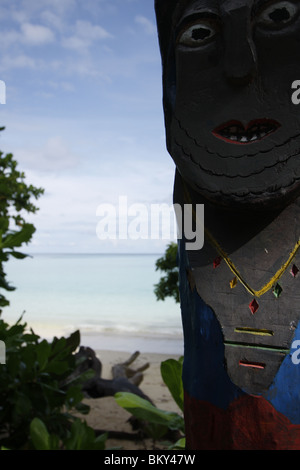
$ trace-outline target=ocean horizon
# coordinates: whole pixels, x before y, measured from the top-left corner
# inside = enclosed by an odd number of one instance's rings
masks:
[[[3,308],[2,318],[11,325],[23,315],[23,321],[39,335],[49,340],[54,337],[66,336],[79,329],[81,336],[81,345],[91,347],[97,350],[114,350],[132,353],[137,350],[147,353],[174,354],[183,355],[183,345],[180,307],[173,299],[168,298],[163,301],[157,301],[154,292],[154,286],[163,274],[155,270],[155,261],[163,254],[119,254],[35,253],[22,260],[10,259],[5,268],[8,283],[16,287],[15,291],[4,293],[10,301],[10,306]]]

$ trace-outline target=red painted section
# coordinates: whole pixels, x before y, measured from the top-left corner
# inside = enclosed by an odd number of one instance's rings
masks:
[[[191,397],[185,392],[185,421],[187,450],[300,450],[300,425],[294,425],[283,415],[275,410],[269,402],[263,398],[246,395],[232,402],[227,410],[223,410],[207,402],[201,401]]]

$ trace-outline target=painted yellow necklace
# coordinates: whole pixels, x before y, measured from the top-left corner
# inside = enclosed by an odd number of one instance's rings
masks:
[[[300,247],[300,240],[297,241],[287,260],[274,275],[261,289],[257,290],[253,289],[242,277],[238,270],[230,258],[215,239],[205,227],[204,232],[211,245],[215,248],[219,255],[214,261],[214,267],[217,267],[223,259],[235,277],[230,281],[230,287],[233,288],[236,286],[238,281],[254,298],[250,303],[249,307],[252,313],[256,312],[258,308],[258,304],[255,298],[258,298],[263,295],[271,289],[273,289],[274,297],[279,297],[282,291],[282,289],[278,283],[279,280],[289,267],[296,255]],[[192,204],[190,195],[185,183],[183,181],[184,195],[188,202]],[[293,265],[290,272],[295,278],[299,271],[295,264]],[[198,220],[196,212],[193,207],[193,216]]]

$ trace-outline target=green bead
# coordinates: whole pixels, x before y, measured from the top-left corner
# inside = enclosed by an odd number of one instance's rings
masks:
[[[278,297],[279,299],[280,294],[281,296],[282,290],[283,290],[279,284],[278,285],[277,283],[273,289],[273,293],[277,299]]]

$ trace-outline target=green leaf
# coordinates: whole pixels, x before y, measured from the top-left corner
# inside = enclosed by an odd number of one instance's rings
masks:
[[[15,290],[15,287],[10,285],[5,279],[4,277],[0,275],[0,287],[6,289],[4,290],[13,291]]]
[[[106,442],[106,441],[108,437],[108,433],[103,433],[96,438],[94,442],[94,450],[105,450]]]
[[[9,219],[5,217],[0,217],[0,231],[2,232],[6,232],[8,230],[9,224]],[[1,188],[0,191],[1,193]]]
[[[30,436],[34,446],[36,450],[50,450],[51,446],[50,445],[50,436],[44,423],[39,418],[35,418],[31,421],[30,426]]]
[[[71,433],[70,438],[66,440],[66,450],[94,450],[95,436],[94,430],[88,426],[87,426],[86,422],[81,421],[80,419],[76,419],[72,424],[71,429]]]
[[[32,404],[30,398],[23,392],[17,392],[14,397],[15,403],[14,402],[13,417],[14,421],[17,422],[21,419],[27,418],[30,414],[32,410]]]
[[[49,437],[49,450],[59,450],[60,441],[59,436],[55,434],[51,434]]]
[[[75,386],[71,386],[73,387],[68,388],[66,395],[66,400],[68,404],[70,407],[74,407],[81,402],[84,396],[83,395],[80,388]]]
[[[50,373],[57,375],[61,375],[68,371],[69,367],[69,365],[67,361],[52,360],[50,363],[49,361],[45,368],[45,370],[49,373]]]
[[[3,236],[2,244],[2,248],[12,248],[21,246],[24,243],[28,243],[32,237],[35,231],[35,227],[31,224],[24,224],[20,230],[19,231],[15,231],[7,235],[5,238]]]
[[[147,421],[151,423],[159,424],[165,426],[170,429],[183,429],[184,425],[183,419],[176,413],[165,411],[157,408],[148,401],[134,394],[126,392],[119,392],[115,395],[115,399],[118,404],[139,419]]]
[[[183,358],[180,358],[178,361],[174,359],[169,359],[161,363],[161,375],[171,394],[178,406],[183,412],[184,408],[184,394],[182,380],[182,366]]]
[[[71,334],[67,339],[66,337],[66,347],[70,349],[72,352],[76,350],[80,344],[80,332],[81,331],[77,330],[75,332]]]
[[[29,255],[14,251],[11,251],[10,253],[14,258],[19,259],[23,259],[29,256]]]
[[[35,348],[37,358],[39,365],[41,371],[45,368],[48,362],[49,357],[51,350],[51,346],[46,340],[42,340]]]
[[[169,447],[168,446],[168,450],[185,450],[186,446],[186,440],[184,437],[180,439],[174,444]]]
[[[66,338],[62,337],[58,339],[56,336],[53,340],[52,344],[52,348],[51,357],[54,357],[65,351],[66,345]]]
[[[96,438],[95,433],[92,428],[88,426],[86,422],[79,419],[76,419],[73,423],[71,429],[71,437],[66,442],[66,450],[104,450],[108,434],[104,433],[97,437]]]

